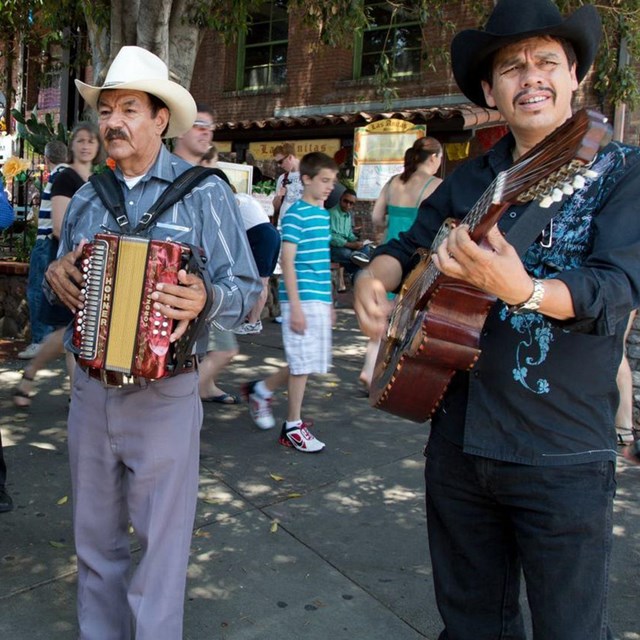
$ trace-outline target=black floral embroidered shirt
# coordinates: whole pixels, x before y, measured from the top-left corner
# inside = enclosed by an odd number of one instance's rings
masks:
[[[614,418],[618,402],[616,375],[622,355],[624,332],[630,311],[640,306],[640,149],[612,142],[599,153],[592,168],[600,175],[564,201],[544,235],[527,250],[522,261],[533,277],[562,279],[571,291],[576,315],[570,322],[559,322],[535,312],[511,315],[501,300],[492,307],[481,335],[479,360],[470,372],[456,373],[437,412],[432,419],[432,428],[463,447],[465,452],[489,458],[533,465],[559,465],[616,459]],[[414,251],[419,247],[429,247],[446,217],[463,218],[500,172],[510,167],[514,140],[509,133],[484,155],[460,166],[421,206],[418,218],[409,231],[376,251],[398,258],[406,274],[414,264]],[[511,206],[498,225],[505,234],[529,205]]]

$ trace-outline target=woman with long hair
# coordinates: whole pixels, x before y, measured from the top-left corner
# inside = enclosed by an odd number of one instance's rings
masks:
[[[435,175],[440,168],[443,150],[439,141],[432,137],[424,137],[416,140],[414,144],[405,151],[403,172],[394,176],[385,184],[373,208],[372,218],[376,231],[384,233],[384,242],[397,238],[400,233],[409,229],[416,218],[421,202],[434,192],[442,180]],[[364,362],[359,378],[367,394],[372,380],[375,363],[380,343],[376,340],[369,340]]]
[[[69,145],[71,161],[68,167],[58,173],[52,186],[51,197],[52,241],[50,261],[55,259],[64,215],[72,196],[91,176],[94,166],[104,160],[104,153],[97,126],[90,122],[82,122],[75,126],[71,134]],[[13,395],[15,405],[21,408],[28,408],[32,401],[32,388],[36,374],[49,362],[65,352],[63,345],[63,338],[66,327],[73,318],[72,313],[64,307],[51,305],[45,298],[41,306],[41,314],[46,323],[55,327],[54,331],[48,335],[34,358],[25,366],[22,378],[15,389]],[[72,354],[66,353],[67,371],[71,382],[75,363]]]
[[[442,145],[433,137],[424,137],[419,139],[405,151],[403,172],[391,178],[384,186],[373,208],[372,218],[377,230],[385,230],[385,242],[398,236],[400,232],[408,230],[415,220],[421,202],[429,196],[443,180],[435,176],[440,167],[442,159]]]

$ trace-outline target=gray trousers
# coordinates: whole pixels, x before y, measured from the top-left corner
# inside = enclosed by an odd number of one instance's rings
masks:
[[[187,373],[139,387],[105,388],[78,367],[75,374],[68,424],[74,519],[74,529],[78,568],[78,617],[81,640],[181,640],[187,565],[196,506],[199,472],[199,435],[202,422],[202,406],[199,398],[197,373]],[[130,521],[141,548],[139,563],[132,567],[128,529]]]

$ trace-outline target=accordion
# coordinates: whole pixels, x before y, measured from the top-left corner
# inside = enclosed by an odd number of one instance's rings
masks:
[[[73,331],[73,345],[79,350],[78,363],[86,367],[150,379],[158,379],[175,374],[189,355],[207,312],[206,307],[178,341],[170,343],[169,339],[176,321],[165,316],[153,308],[154,301],[150,297],[159,283],[177,284],[179,269],[203,273],[200,255],[193,247],[179,243],[153,240],[137,236],[98,234],[93,241],[84,246],[79,264],[83,277],[84,308],[75,313]]]

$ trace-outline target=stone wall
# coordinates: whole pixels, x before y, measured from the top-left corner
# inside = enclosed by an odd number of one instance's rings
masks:
[[[26,295],[28,271],[28,264],[16,262],[0,261],[0,337],[11,337],[26,340],[30,338],[28,305],[26,299]]]

